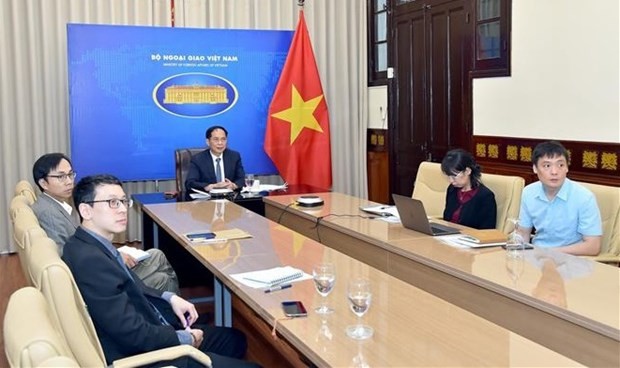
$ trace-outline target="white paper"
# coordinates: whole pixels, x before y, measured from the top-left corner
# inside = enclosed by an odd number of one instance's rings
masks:
[[[281,185],[267,184],[261,184],[257,186],[249,187],[250,188],[246,187],[243,188],[243,192],[248,192],[255,193],[262,192],[266,191],[267,192],[287,189],[287,185],[286,183]]]
[[[398,211],[395,206],[381,205],[377,205],[373,206],[359,207],[362,211],[370,213],[388,218],[391,217],[395,217],[400,223],[400,217]],[[393,222],[392,220],[387,222]]]
[[[211,195],[217,195],[224,194],[228,194],[233,192],[231,189],[227,188],[214,188],[208,193]]]
[[[211,198],[210,194],[207,193],[203,191],[193,188],[190,189],[195,193],[191,193],[189,194],[192,199],[209,199]]]
[[[128,255],[135,259],[137,261],[141,261],[149,257],[150,257],[150,253],[147,252],[143,250],[128,246],[123,246],[118,248],[118,251]]]

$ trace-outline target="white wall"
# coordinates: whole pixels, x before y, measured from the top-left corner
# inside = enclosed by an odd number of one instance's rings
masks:
[[[512,76],[504,78],[475,79],[473,83],[473,122],[474,134],[481,135],[620,143],[619,70],[619,0],[594,0],[585,2],[577,0],[513,0],[512,29]],[[387,106],[387,87],[369,87],[369,128],[381,128],[378,106]]]
[[[387,96],[387,86],[377,86],[375,87],[369,87],[368,92],[369,101],[368,108],[368,128],[373,129],[387,129],[388,125]]]
[[[512,29],[512,76],[505,78],[475,79],[473,85],[473,125],[475,135],[506,136],[620,143],[619,80],[619,0],[594,0],[590,1],[568,0],[513,0]]]

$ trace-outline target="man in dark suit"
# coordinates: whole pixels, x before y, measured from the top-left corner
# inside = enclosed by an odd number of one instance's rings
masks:
[[[193,156],[190,162],[190,167],[185,184],[186,192],[189,194],[192,188],[208,192],[214,189],[226,189],[235,190],[243,187],[245,174],[241,160],[240,154],[236,151],[227,148],[227,130],[221,126],[212,126],[206,130],[205,136],[208,149]]]
[[[67,156],[61,153],[48,153],[40,157],[33,165],[33,178],[42,193],[32,207],[41,226],[49,237],[57,244],[60,254],[62,256],[64,244],[73,235],[80,224],[78,213],[68,202],[71,197],[74,186],[75,173],[70,160]],[[177,275],[164,254],[158,249],[148,249],[149,257],[141,261],[137,261],[132,257],[124,253],[122,254],[124,262],[147,285],[161,291],[168,291],[179,294],[179,287]]]
[[[107,363],[136,354],[181,344],[191,344],[209,355],[214,367],[254,367],[254,364],[240,360],[246,353],[247,343],[244,335],[238,330],[216,327],[196,328],[192,326],[199,316],[193,304],[170,292],[160,292],[145,285],[123,262],[112,243],[113,235],[126,230],[127,212],[133,201],[127,198],[120,181],[116,177],[108,175],[83,177],[77,184],[73,193],[74,203],[80,214],[81,225],[65,245],[63,259],[71,270],[86,304],[103,348]],[[186,367],[196,365],[195,361],[188,358],[161,364]]]

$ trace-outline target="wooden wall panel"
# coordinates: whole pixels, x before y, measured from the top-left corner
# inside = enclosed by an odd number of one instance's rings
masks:
[[[368,129],[367,140],[367,166],[368,188],[368,199],[380,203],[390,203],[389,176],[389,159],[387,147],[388,141],[387,130],[379,129]]]

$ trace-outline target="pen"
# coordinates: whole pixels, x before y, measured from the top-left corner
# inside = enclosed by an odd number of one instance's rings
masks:
[[[286,284],[282,285],[277,285],[269,288],[264,291],[266,293],[268,293],[284,289],[291,288],[292,286],[292,284]]]
[[[190,240],[191,242],[202,243],[211,243],[209,244],[218,243],[224,243],[228,241],[228,239],[226,238],[210,238],[212,239],[204,238],[191,238]]]

